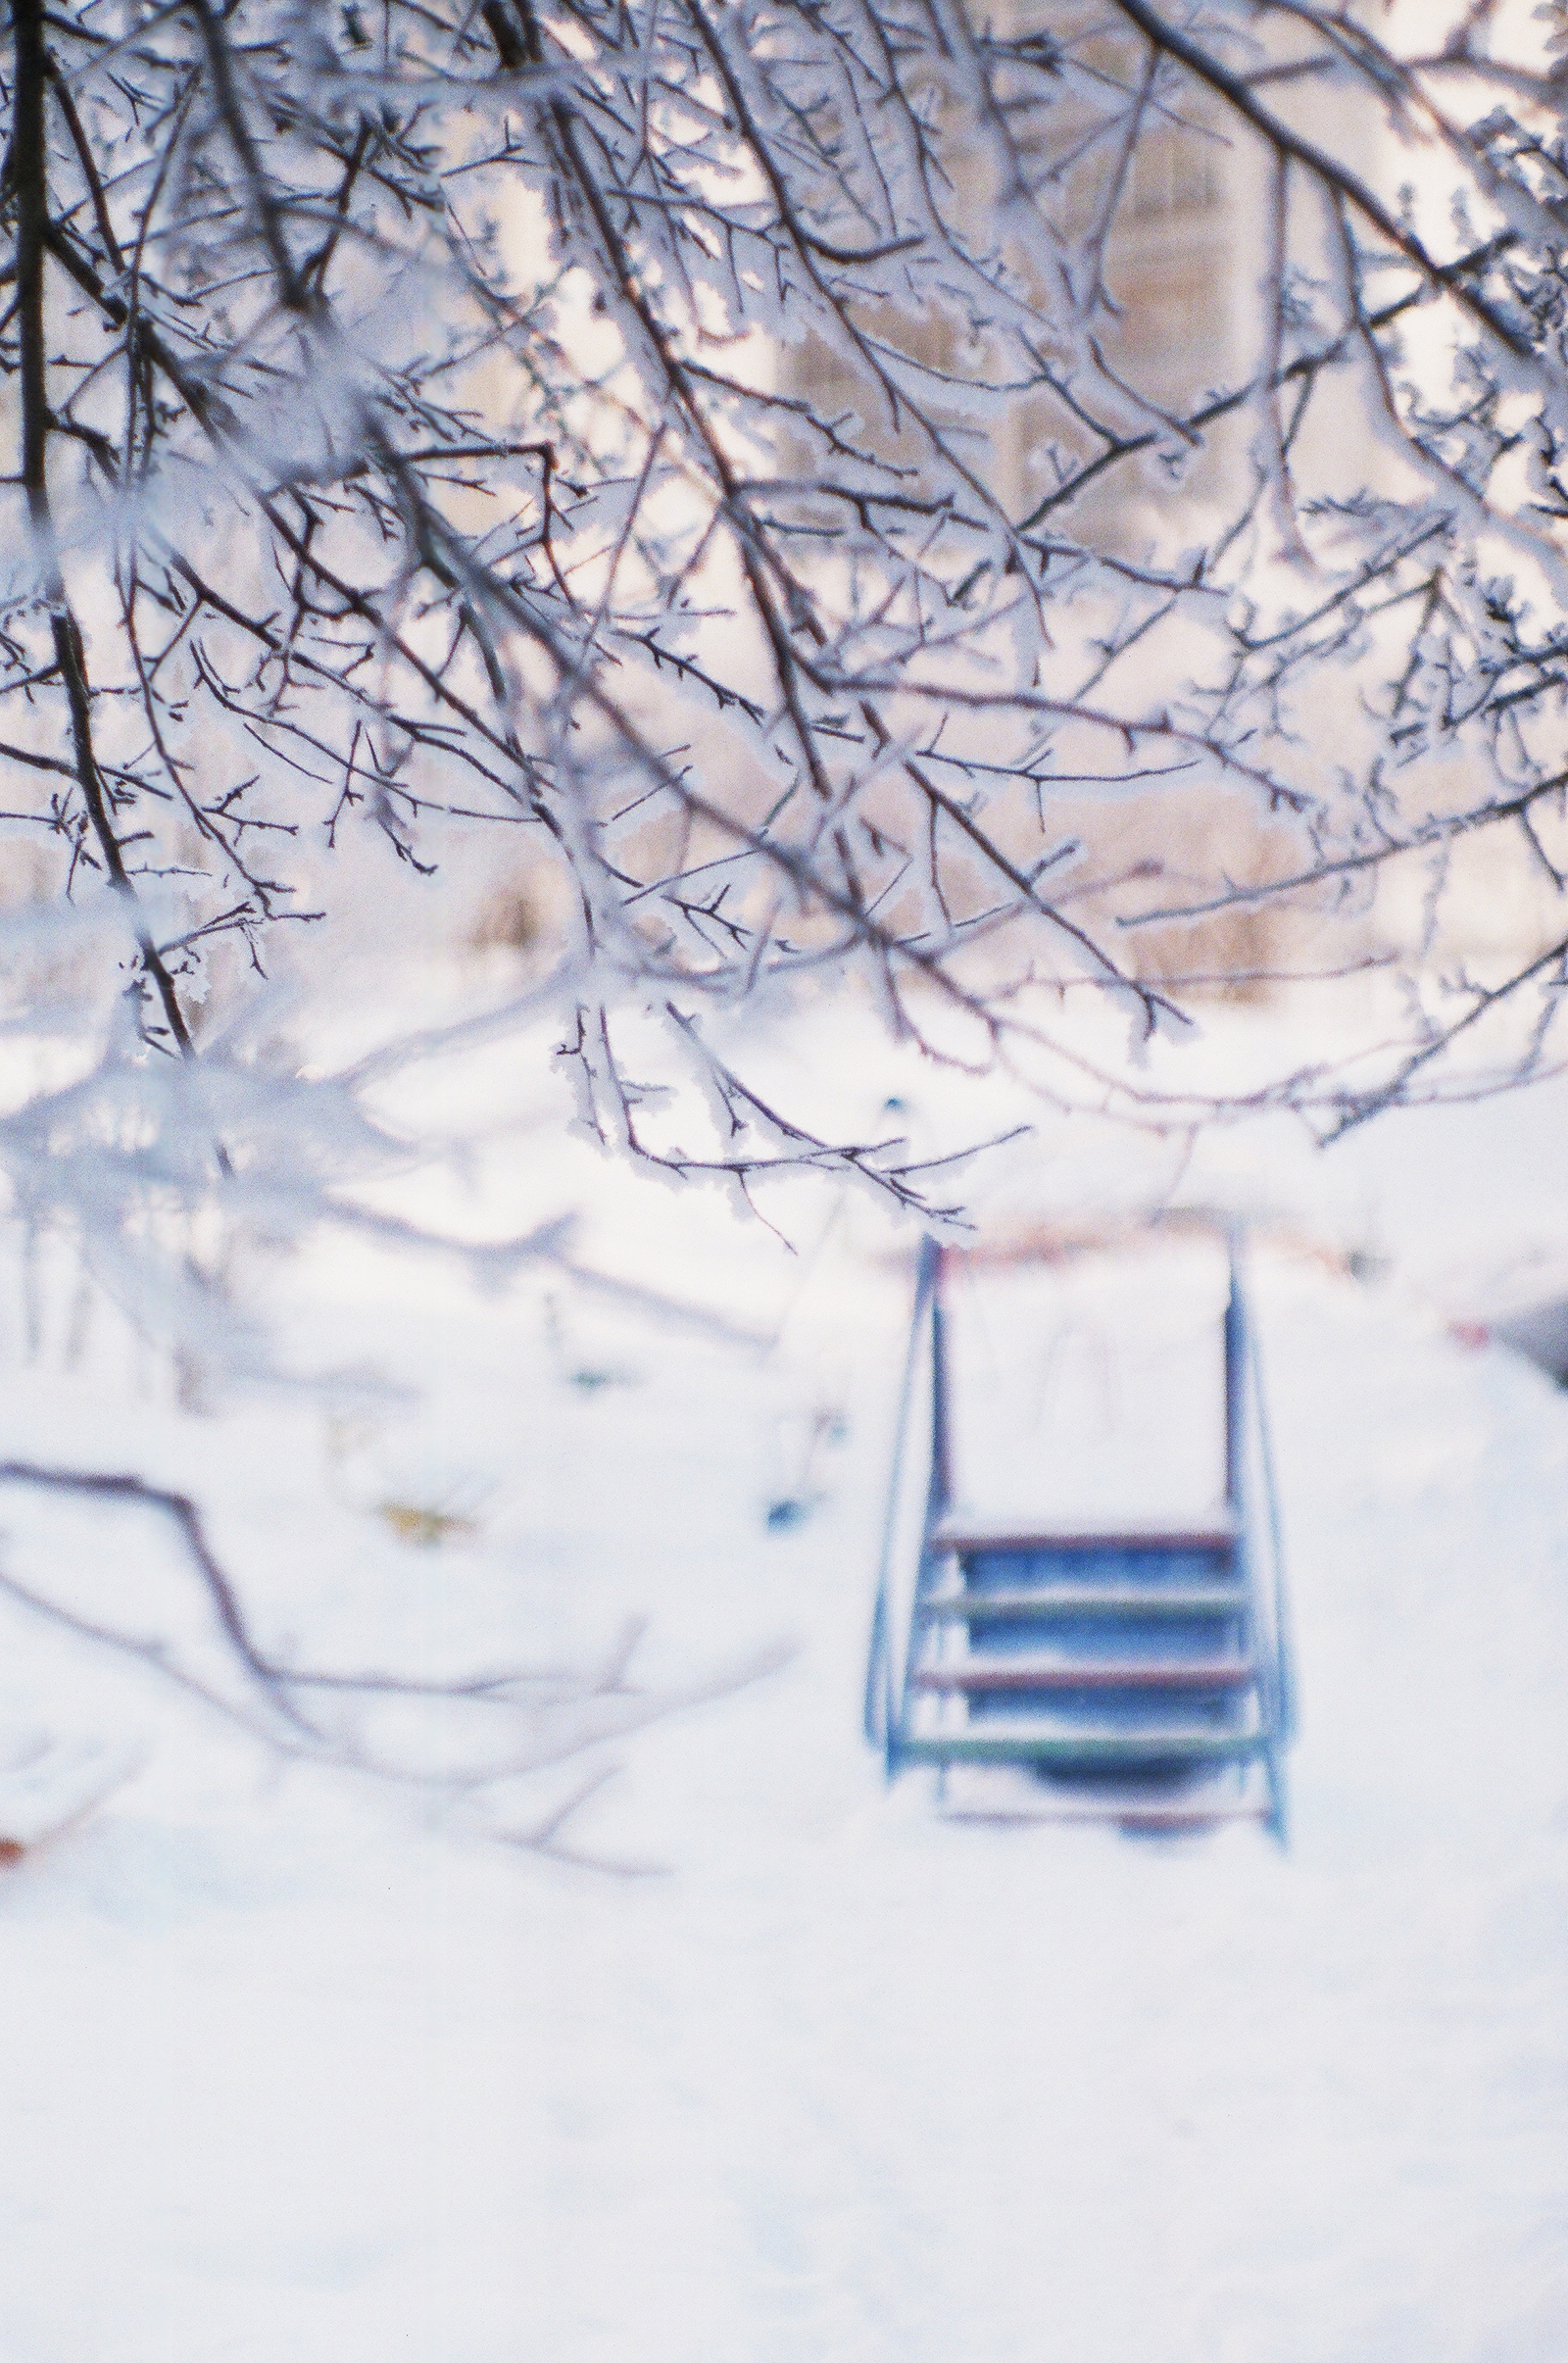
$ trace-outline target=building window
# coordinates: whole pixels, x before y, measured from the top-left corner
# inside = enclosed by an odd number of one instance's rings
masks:
[[[1149,222],[1213,211],[1221,201],[1220,163],[1212,143],[1199,135],[1183,134],[1163,127],[1143,134],[1134,157],[1122,212],[1128,222]]]

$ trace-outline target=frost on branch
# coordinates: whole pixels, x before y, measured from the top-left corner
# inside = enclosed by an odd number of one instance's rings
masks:
[[[1459,8],[1400,49],[1384,19],[1244,0],[872,6],[865,0],[484,0],[481,6],[15,0],[7,64],[5,415],[13,448],[0,616],[4,829],[29,855],[34,908],[77,913],[75,1082],[11,1118],[5,1151],[20,1199],[59,1202],[108,1243],[125,1149],[108,1112],[135,1099],[176,1197],[192,1178],[226,1203],[273,1189],[246,1142],[317,1137],[323,1102],[210,1050],[275,971],[327,1000],[346,938],[396,950],[421,898],[452,905],[523,874],[549,913],[561,1033],[605,1137],[644,1148],[614,1043],[621,1016],[655,1017],[711,1123],[687,1166],[847,1165],[904,1205],[942,1205],[875,1145],[819,1138],[731,1057],[735,1010],[850,978],[930,1055],[1187,1125],[1218,1090],[1179,1050],[1192,998],[1348,979],[1369,1056],[1272,1078],[1253,1093],[1332,1133],[1382,1106],[1541,1060],[1563,985],[1564,197],[1558,11],[1522,35]],[[12,1023],[41,1023],[51,991],[18,959]],[[1512,914],[1479,949],[1464,933],[1480,897]],[[330,1105],[351,1163],[367,1141],[348,1093]]]

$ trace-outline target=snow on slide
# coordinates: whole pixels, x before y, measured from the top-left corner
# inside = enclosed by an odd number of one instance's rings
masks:
[[[1108,1253],[1078,1253],[1052,1263],[950,1259],[946,1294],[952,1380],[955,1517],[990,1530],[1171,1523],[1212,1515],[1224,1496],[1224,1386],[1222,1326],[1228,1276],[1222,1243],[1165,1239],[1156,1232]]]

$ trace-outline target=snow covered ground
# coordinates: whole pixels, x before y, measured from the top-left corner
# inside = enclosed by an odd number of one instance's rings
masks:
[[[579,1204],[585,1255],[777,1341],[766,1350],[539,1281],[487,1301],[453,1270],[327,1244],[267,1283],[292,1360],[362,1381],[187,1416],[107,1325],[68,1371],[64,1298],[33,1362],[9,1339],[5,1455],[135,1471],[192,1494],[269,1642],[358,1664],[575,1663],[612,1649],[627,1613],[651,1619],[632,1676],[658,1691],[722,1684],[791,1641],[789,1664],[566,1766],[443,1812],[421,1791],[281,1762],[140,1668],[0,1606],[3,1724],[120,1746],[146,1765],[93,1819],[0,1876],[0,2356],[4,2363],[1562,2363],[1568,2328],[1568,1403],[1522,1362],[1454,1345],[1428,1300],[1446,1261],[1556,1226],[1568,1093],[1554,1084],[1518,1103],[1393,1121],[1318,1162],[1271,1133],[1218,1139],[1183,1186],[1276,1216],[1253,1276],[1281,1470],[1302,1705],[1288,1854],[1249,1828],[1179,1842],[944,1824],[922,1776],[887,1793],[858,1735],[858,1692],[907,1288],[907,1240],[828,1192],[777,1194],[800,1256],[700,1195],[671,1196],[540,1131],[496,1139],[466,1201],[429,1185],[418,1210],[499,1232]],[[220,1665],[170,1530],[149,1510],[62,1503],[12,1486],[0,1498],[7,1572],[132,1634],[168,1633],[216,1679]],[[997,1206],[1103,1201],[1143,1155],[1083,1127],[1018,1148],[985,1186]],[[621,1768],[564,1828],[589,1869],[504,1845],[604,1759]],[[1044,1411],[1091,1422],[1095,1306],[1085,1300]],[[1358,1285],[1314,1240],[1396,1255],[1392,1277]],[[400,1541],[388,1503],[456,1520],[438,1549]]]

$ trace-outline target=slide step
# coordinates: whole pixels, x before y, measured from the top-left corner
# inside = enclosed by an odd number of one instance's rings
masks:
[[[1210,1691],[1245,1688],[1255,1680],[1255,1669],[1250,1659],[1145,1661],[1118,1660],[1087,1661],[1076,1666],[1059,1661],[1036,1662],[1025,1659],[920,1668],[911,1673],[911,1686],[928,1691],[967,1694],[986,1692]]]
[[[1217,1733],[1186,1726],[1167,1731],[1112,1729],[1068,1733],[1056,1728],[1046,1730],[1023,1725],[981,1732],[970,1730],[904,1737],[898,1742],[897,1756],[902,1763],[1003,1764],[1026,1763],[1083,1772],[1170,1766],[1174,1768],[1245,1761],[1265,1753],[1269,1743],[1265,1733]]]
[[[1015,1828],[1075,1820],[1174,1834],[1238,1821],[1269,1822],[1275,1807],[1264,1762],[1255,1760],[1245,1764],[1202,1767],[1174,1781],[1152,1779],[1134,1768],[1122,1775],[1111,1769],[1058,1781],[1048,1768],[1030,1765],[955,1765],[944,1768],[938,1806],[943,1818]]]
[[[1074,1803],[1048,1801],[1036,1807],[966,1804],[941,1806],[943,1819],[1017,1827],[1046,1822],[1113,1823],[1123,1829],[1175,1832],[1202,1830],[1221,1823],[1246,1821],[1268,1822],[1272,1809],[1267,1804],[1252,1802],[1172,1802],[1134,1801],[1114,1797]]]
[[[1055,1532],[1014,1530],[999,1531],[954,1521],[939,1523],[930,1536],[930,1548],[939,1553],[1065,1552],[1229,1553],[1238,1538],[1238,1527],[1231,1521],[1196,1528],[1133,1528],[1124,1526]]]
[[[1075,1584],[1046,1584],[1035,1588],[990,1592],[976,1591],[928,1596],[916,1602],[916,1614],[928,1619],[998,1622],[1055,1616],[1092,1616],[1140,1619],[1245,1614],[1248,1602],[1246,1589],[1239,1584],[1146,1586]]]

